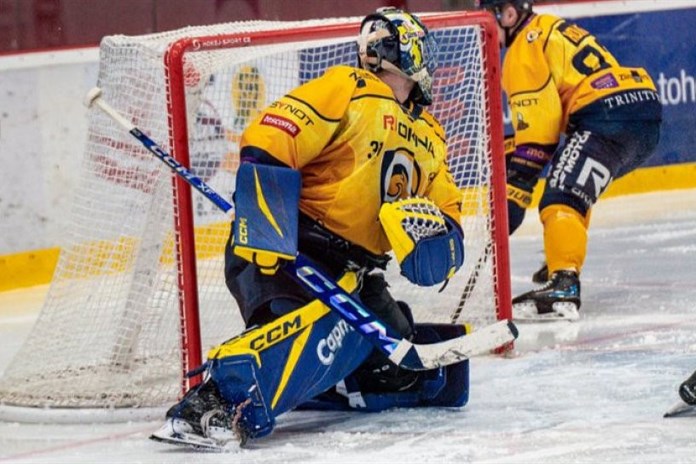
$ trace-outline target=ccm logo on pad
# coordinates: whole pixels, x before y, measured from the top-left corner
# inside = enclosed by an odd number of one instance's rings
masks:
[[[287,133],[293,137],[297,136],[301,130],[294,122],[290,120],[283,117],[274,115],[267,114],[261,119],[261,124],[275,127]]]

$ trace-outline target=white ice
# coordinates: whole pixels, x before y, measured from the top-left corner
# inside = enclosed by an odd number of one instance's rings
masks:
[[[696,463],[696,417],[663,419],[661,414],[677,400],[676,388],[696,367],[696,189],[602,199],[595,209],[583,282],[583,304],[579,323],[520,324],[520,338],[511,358],[488,356],[472,359],[470,402],[462,409],[396,410],[377,414],[294,412],[281,417],[272,436],[252,443],[250,448],[227,454],[197,452],[152,442],[146,437],[160,425],[156,422],[99,425],[33,425],[0,422],[0,463],[183,463],[187,462],[272,463],[521,463]],[[27,290],[0,293],[0,371],[4,369],[31,326],[47,288],[41,287]],[[529,277],[542,260],[541,231],[533,211],[519,232],[511,238],[513,294],[530,288]]]

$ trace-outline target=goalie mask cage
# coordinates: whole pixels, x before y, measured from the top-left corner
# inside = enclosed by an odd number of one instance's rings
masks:
[[[179,397],[190,381],[183,373],[198,366],[205,351],[245,329],[235,303],[225,286],[223,251],[229,232],[229,218],[190,187],[100,111],[90,111],[86,148],[60,258],[44,306],[29,336],[0,379],[0,416],[5,420],[63,422],[127,420],[160,414]],[[292,22],[246,22],[197,27],[136,37],[110,36],[101,40],[99,82],[104,99],[224,197],[232,199],[241,132],[260,110],[296,86],[321,74],[329,65],[356,65],[356,40],[360,17]],[[394,296],[409,303],[418,322],[469,322],[475,327],[510,317],[510,298],[499,57],[495,23],[488,14],[459,12],[421,15],[439,43],[439,67],[434,80],[434,104],[429,108],[448,133],[450,170],[461,189],[466,258],[464,266],[443,289],[416,287],[402,278],[394,262],[387,271]]]

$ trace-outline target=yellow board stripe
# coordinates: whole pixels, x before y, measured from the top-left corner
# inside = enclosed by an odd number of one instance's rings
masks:
[[[132,238],[122,238],[112,241],[98,241],[88,242],[61,251],[71,254],[69,258],[70,267],[64,270],[66,277],[85,278],[101,275],[122,272],[132,264],[133,254],[139,242]],[[60,248],[47,248],[0,256],[0,291],[46,284],[51,281],[61,252]],[[226,221],[195,228],[195,234],[197,259],[204,260],[222,256],[231,225]],[[174,238],[170,235],[162,245],[160,265],[174,265]]]
[[[60,248],[50,248],[48,249],[38,250],[2,256],[0,256],[0,291],[12,290],[23,287],[45,284],[51,281],[52,277],[58,258],[60,252]]]

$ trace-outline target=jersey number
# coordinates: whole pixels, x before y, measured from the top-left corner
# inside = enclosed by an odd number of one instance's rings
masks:
[[[382,150],[383,146],[383,142],[374,140],[370,141],[370,145],[372,152],[368,154],[368,158],[372,158],[372,156],[377,156]]]
[[[609,68],[610,67],[601,51],[589,44],[583,47],[577,52],[573,58],[572,63],[575,69],[580,73],[586,76],[588,76],[600,70]],[[596,61],[592,66],[587,64],[588,59]]]

